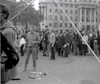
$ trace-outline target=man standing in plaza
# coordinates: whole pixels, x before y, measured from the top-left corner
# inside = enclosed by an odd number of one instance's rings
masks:
[[[32,53],[33,63],[33,70],[36,70],[36,59],[37,49],[37,45],[40,41],[39,36],[35,31],[35,27],[33,25],[30,29],[30,31],[31,32],[27,33],[26,38],[26,47],[27,45],[26,53],[26,57],[24,69],[24,73],[27,69],[27,67],[30,56]]]
[[[50,33],[50,41],[51,53],[51,60],[55,60],[55,44],[56,38],[55,34],[53,30],[51,30]]]

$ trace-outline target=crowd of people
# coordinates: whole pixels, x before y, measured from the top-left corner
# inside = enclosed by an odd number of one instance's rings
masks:
[[[25,62],[23,71],[25,72],[27,69],[28,64],[30,56],[31,55],[32,55],[33,61],[33,70],[36,70],[36,59],[38,59],[38,52],[41,51],[43,52],[43,55],[41,56],[49,56],[51,61],[56,59],[56,54],[57,52],[58,56],[64,57],[68,57],[70,53],[76,56],[81,56],[92,55],[92,53],[84,41],[86,41],[91,48],[95,53],[98,57],[100,54],[100,31],[95,32],[93,31],[88,32],[88,33],[84,31],[80,31],[81,34],[84,39],[84,40],[81,38],[81,36],[75,31],[71,31],[67,29],[61,30],[57,30],[49,29],[47,26],[45,30],[39,30],[37,31],[35,26],[33,25],[30,26],[29,31],[21,30],[23,31],[18,32],[15,27],[11,21],[8,21],[9,13],[8,9],[5,6],[1,5],[0,6],[0,31],[7,39],[11,45],[18,53],[20,52],[19,58],[21,56],[25,56]],[[1,71],[2,75],[3,76],[5,77],[1,80],[1,84],[6,84],[7,81],[15,79],[16,76],[17,75],[17,71],[16,66],[13,68],[8,70],[8,72],[5,71],[4,67],[3,65],[2,72]],[[1,54],[1,58],[6,58],[7,56],[4,52]],[[18,78],[16,78],[17,80],[21,80]]]
[[[38,34],[40,39],[40,43],[37,44],[39,45],[37,45],[40,51],[42,50],[43,52],[43,56],[49,56],[50,54],[52,60],[52,56],[54,56],[53,59],[55,59],[55,54],[57,51],[58,55],[58,56],[67,57],[68,57],[68,54],[71,53],[75,55],[80,55],[80,56],[84,55],[84,56],[88,55],[92,55],[92,53],[90,49],[89,49],[87,45],[84,41],[85,40],[91,48],[95,53],[98,57],[100,54],[100,35],[99,31],[95,32],[88,32],[88,33],[84,31],[80,31],[81,34],[84,39],[84,40],[81,37],[77,32],[74,32],[67,29],[63,30],[56,30],[47,29],[40,31],[36,31]],[[24,39],[25,39],[25,36],[28,34],[25,32],[21,35],[24,36]],[[50,48],[51,50],[51,55],[50,52]],[[51,48],[54,47],[53,49]]]

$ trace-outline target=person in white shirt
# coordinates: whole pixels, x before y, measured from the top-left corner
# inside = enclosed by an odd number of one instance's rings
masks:
[[[86,42],[88,42],[88,35],[86,33],[83,33],[83,39],[82,39],[82,52],[84,56],[85,56],[88,50],[88,48],[85,42],[84,41],[85,40]],[[83,40],[83,39],[85,39]]]
[[[23,50],[25,43],[26,43],[24,38],[22,37],[19,42],[19,43],[20,48],[21,56],[24,56],[24,48]]]
[[[26,56],[24,69],[24,73],[27,69],[27,68],[30,56],[32,56],[33,62],[33,70],[36,70],[36,60],[37,48],[37,44],[40,43],[40,39],[38,34],[36,33],[35,28],[33,25],[31,28],[30,26],[30,31],[31,32],[27,33],[26,38],[26,44],[27,48],[26,46],[26,52],[25,56]],[[24,48],[25,48],[25,47],[24,46]]]

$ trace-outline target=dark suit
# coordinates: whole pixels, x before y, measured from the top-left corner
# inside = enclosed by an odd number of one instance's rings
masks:
[[[61,35],[58,35],[57,38],[57,42],[58,54],[60,56],[62,46]]]
[[[69,33],[65,33],[64,37],[65,39],[65,44],[69,43],[68,44],[70,45],[72,41],[71,35]],[[69,46],[67,46],[64,50],[64,57],[68,57],[69,51]]]
[[[61,38],[61,54],[63,57],[63,47],[65,43],[64,33],[63,35],[62,33]]]

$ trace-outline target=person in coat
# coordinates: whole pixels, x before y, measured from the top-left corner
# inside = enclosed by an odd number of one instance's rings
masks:
[[[0,5],[0,30],[2,33],[7,39],[11,45],[15,48],[16,45],[15,44],[16,30],[16,29],[11,21],[8,20],[9,14],[9,10],[7,9],[8,8],[3,5]],[[16,80],[21,80],[19,78],[15,78],[17,75],[17,69],[16,68],[18,67],[15,67],[11,69],[5,74],[5,83],[10,80],[12,79],[13,81],[13,79]],[[1,58],[7,57],[6,56],[6,54],[4,53],[3,52]]]
[[[70,48],[69,44],[70,45],[72,41],[71,35],[67,32],[69,31],[67,29],[66,32],[64,36],[65,40],[64,49],[65,47],[64,52],[64,57],[68,57],[69,51],[69,46]]]
[[[61,38],[61,32],[59,32],[57,36],[57,40],[56,38],[57,42],[58,54],[59,57],[61,54],[62,43]]]

